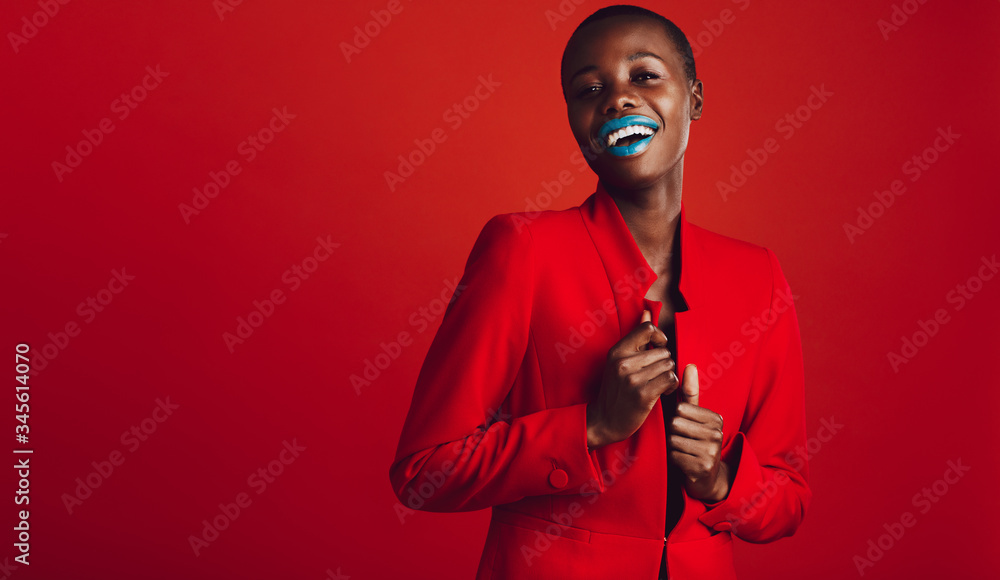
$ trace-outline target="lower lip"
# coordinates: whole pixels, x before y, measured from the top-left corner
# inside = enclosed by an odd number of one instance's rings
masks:
[[[619,146],[609,147],[605,150],[612,155],[618,157],[625,157],[640,154],[648,148],[655,133],[654,134],[632,144],[627,146]]]

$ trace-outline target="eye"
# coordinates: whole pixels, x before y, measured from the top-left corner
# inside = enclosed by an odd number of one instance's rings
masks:
[[[602,87],[598,84],[594,84],[592,85],[588,85],[581,88],[577,91],[576,96],[579,98],[584,98],[596,94]]]
[[[647,71],[639,73],[633,77],[634,80],[642,82],[644,81],[653,80],[661,78],[660,75],[654,72]]]

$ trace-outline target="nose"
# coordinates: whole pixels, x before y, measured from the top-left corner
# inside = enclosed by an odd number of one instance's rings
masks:
[[[602,104],[602,112],[605,114],[613,114],[631,108],[639,107],[639,99],[629,83],[615,82],[607,85],[604,96],[604,100]]]

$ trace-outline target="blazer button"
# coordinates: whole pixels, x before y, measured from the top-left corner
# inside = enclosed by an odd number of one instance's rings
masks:
[[[564,488],[569,482],[568,474],[563,469],[554,469],[549,475],[548,480],[551,485],[556,488]]]

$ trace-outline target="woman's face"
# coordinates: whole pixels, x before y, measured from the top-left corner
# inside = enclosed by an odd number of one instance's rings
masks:
[[[569,44],[562,73],[563,87],[571,129],[589,164],[604,184],[618,188],[635,189],[648,187],[680,170],[688,139],[690,121],[700,118],[702,106],[702,86],[700,81],[689,82],[684,74],[683,60],[660,24],[647,18],[619,16],[601,20],[587,26]]]

